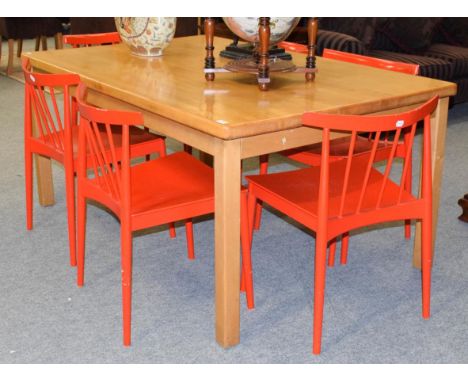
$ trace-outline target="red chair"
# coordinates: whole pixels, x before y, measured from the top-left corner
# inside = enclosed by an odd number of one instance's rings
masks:
[[[68,230],[70,250],[70,262],[72,266],[76,266],[76,257],[74,183],[78,136],[77,118],[75,101],[71,94],[71,88],[77,85],[80,81],[79,76],[74,74],[49,74],[33,73],[30,68],[29,59],[23,59],[22,64],[25,80],[25,109],[24,132],[25,168],[27,230],[33,229],[33,171],[32,162],[33,154],[44,156],[55,160],[63,164],[65,171],[66,194],[68,217]],[[136,127],[132,127],[130,132],[132,157],[144,156],[150,153],[157,153],[161,156],[165,156],[165,142],[163,137],[148,133]],[[122,138],[119,132],[114,131],[113,143],[120,149]],[[109,140],[104,129],[102,139],[107,149]]]
[[[278,43],[278,47],[282,48],[288,51],[307,54],[308,53],[308,49],[307,45],[292,42],[286,41],[282,41]]]
[[[327,245],[338,236],[351,230],[384,222],[411,219],[421,219],[422,226],[422,313],[424,318],[429,318],[430,310],[430,284],[432,241],[432,198],[430,117],[438,102],[437,96],[423,105],[411,111],[393,115],[375,116],[337,115],[313,113],[305,113],[302,119],[303,125],[322,129],[321,158],[320,165],[294,171],[264,175],[248,176],[249,186],[249,197],[248,201],[249,221],[253,222],[253,214],[257,200],[261,200],[312,230],[316,232],[315,257],[314,318],[313,353],[320,354],[325,281]],[[422,184],[421,196],[413,195],[405,185],[417,122],[424,120],[423,133]],[[350,133],[351,137],[347,155],[338,161],[331,158],[330,130]],[[399,181],[390,178],[391,170],[396,167],[395,163],[400,137],[404,129],[409,129],[406,152]],[[386,166],[383,170],[373,167],[378,150],[380,135],[392,132],[389,139],[390,150],[386,151]],[[376,134],[369,155],[352,155],[358,140],[358,134],[363,132]]]
[[[324,49],[323,53],[323,57],[351,63],[359,64],[392,71],[404,73],[406,74],[417,75],[419,74],[419,65],[393,61],[361,55],[350,53],[329,49]]]
[[[78,34],[68,35],[63,36],[63,43],[66,44],[72,45],[73,48],[88,47],[98,45],[118,44],[122,42],[119,32],[106,32],[104,33]],[[169,223],[169,233],[171,238],[176,237],[176,232],[174,223]],[[189,258],[192,259],[193,252],[189,252]],[[149,133],[149,129],[144,126],[144,130]],[[149,155],[147,155],[146,160],[150,159]]]
[[[323,58],[333,59],[388,70],[415,75],[419,74],[419,65],[392,61],[328,49],[324,49],[323,54]],[[307,146],[281,152],[281,154],[299,162],[313,166],[319,165],[321,160],[321,143]],[[331,160],[341,160],[347,155],[350,142],[350,137],[345,137],[332,140],[330,143],[330,156]],[[366,136],[358,136],[355,148],[354,155],[369,155],[373,145],[373,141],[372,137]],[[381,161],[386,155],[390,147],[387,135],[379,141],[375,161]],[[346,263],[349,235],[345,232],[342,237],[341,256],[341,264]],[[308,53],[305,45],[290,43],[282,47],[292,51]],[[405,134],[403,134],[403,139],[398,145],[397,152],[397,156],[402,158],[405,157],[407,148],[406,143]],[[410,154],[410,165],[406,182],[407,191],[411,192],[411,188],[412,170],[411,166],[412,158]],[[331,267],[334,263],[335,251],[335,242],[333,242],[330,248],[329,264]],[[405,237],[409,240],[411,233],[411,221],[405,221]]]
[[[106,33],[86,34],[64,35],[63,38],[63,42],[72,46],[74,48],[97,45],[121,43],[121,38],[118,32],[110,32]]]
[[[129,126],[143,123],[142,115],[136,112],[105,110],[95,108],[84,103],[85,85],[80,83],[78,90],[78,106],[80,114],[78,180],[78,275],[77,284],[82,287],[84,280],[86,201],[92,199],[109,208],[121,221],[121,259],[123,306],[123,344],[129,346],[131,342],[132,247],[132,233],[138,230],[180,220],[186,220],[190,222],[192,218],[214,212],[214,170],[184,151],[130,166]],[[248,306],[252,307],[250,287],[252,283],[250,279],[250,244],[246,205],[247,197],[246,188],[241,191],[242,222],[243,275],[247,275],[245,282],[247,289]],[[100,124],[109,132],[112,126],[120,128],[122,136],[122,147],[120,159],[110,139],[110,150],[103,150],[99,129]],[[193,235],[187,229],[187,246],[193,249]],[[87,170],[87,163],[92,163],[93,176],[89,177]]]

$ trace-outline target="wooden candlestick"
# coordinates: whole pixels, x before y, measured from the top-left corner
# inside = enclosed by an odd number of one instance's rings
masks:
[[[270,31],[270,17],[259,17],[259,53],[258,60],[259,58],[258,71],[258,83],[260,90],[264,91],[268,90],[268,86],[270,81],[269,74],[269,53]]]
[[[215,70],[215,60],[213,52],[214,51],[214,47],[213,43],[214,37],[215,22],[214,18],[208,17],[204,19],[204,28],[206,45],[205,48],[206,52],[205,63],[205,77],[207,81],[213,81],[215,78],[214,68]],[[206,71],[206,69],[213,71]]]
[[[316,65],[316,46],[318,26],[318,21],[316,17],[312,17],[308,19],[308,23],[307,27],[308,31],[308,53],[306,59],[306,69],[315,69]],[[307,81],[313,81],[315,78],[315,73],[311,72],[306,72],[305,77]]]

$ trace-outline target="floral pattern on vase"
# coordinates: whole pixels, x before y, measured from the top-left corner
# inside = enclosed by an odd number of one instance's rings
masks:
[[[176,24],[176,17],[115,17],[115,21],[116,27],[122,39],[129,47],[132,53],[139,56],[152,57],[161,56],[163,51],[169,44],[172,40],[174,36]]]
[[[231,31],[243,40],[255,44],[259,42],[259,37],[258,33],[259,29],[259,17],[223,17],[223,20]],[[288,36],[300,21],[300,17],[270,17],[270,46],[286,39]]]

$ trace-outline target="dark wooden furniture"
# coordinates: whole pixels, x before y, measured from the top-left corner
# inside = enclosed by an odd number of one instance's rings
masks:
[[[434,22],[434,18],[420,17],[371,17],[367,18],[353,17],[324,17],[319,19],[319,29],[317,37],[317,55],[321,56],[324,49],[331,49],[405,63],[416,64],[420,65],[420,76],[453,82],[457,84],[457,92],[451,100],[455,104],[468,102],[468,17],[435,18],[440,19],[439,23]],[[296,28],[287,39],[288,41],[307,44],[307,33],[304,26]]]
[[[0,44],[2,37],[8,40],[8,60],[6,68],[6,74],[9,75],[13,72],[14,46],[15,39],[18,43],[17,56],[21,57],[23,39],[27,39],[36,38],[36,42],[35,51],[39,50],[40,44],[42,41],[42,49],[47,51],[47,37],[51,36],[55,36],[55,47],[59,49],[62,48],[62,18],[44,17],[2,17],[0,20]],[[0,54],[1,57],[1,49]]]
[[[468,223],[468,194],[465,194],[463,198],[459,199],[458,202],[459,206],[461,207],[463,211],[461,215],[457,218],[460,218],[458,219],[467,223]]]
[[[116,30],[115,22],[113,17],[71,17],[70,20],[71,27],[70,32],[72,34],[85,34],[100,33],[115,32]],[[177,22],[176,26],[175,37],[180,37],[194,35],[198,34],[198,17],[177,17]]]

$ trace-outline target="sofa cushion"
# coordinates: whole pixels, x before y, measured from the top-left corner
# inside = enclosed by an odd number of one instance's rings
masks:
[[[42,35],[47,36],[52,36],[57,33],[62,31],[62,23],[61,18],[45,17],[7,17],[5,18],[0,18],[0,35],[7,39],[27,39]]]
[[[438,41],[443,41],[448,43],[448,44],[461,46],[468,47],[468,17],[448,17],[443,19],[439,26],[438,31]]]
[[[116,30],[115,22],[113,17],[71,17],[70,20],[71,27],[70,34],[87,34],[98,33],[115,32]]]
[[[451,80],[453,77],[453,64],[450,62],[444,59],[426,56],[413,55],[403,53],[377,50],[373,50],[369,52],[369,56],[395,61],[417,64],[420,66],[420,76],[434,78],[444,80]]]
[[[459,78],[454,81],[457,85],[457,93],[454,97],[454,100],[453,100],[455,104],[459,103],[466,102],[468,101],[468,78],[464,77],[466,78]]]
[[[403,17],[398,18],[387,18],[382,22],[378,22],[377,29],[384,34],[398,47],[401,52],[408,53],[416,53],[416,54],[424,52],[430,45],[437,26],[438,26],[442,20],[441,18],[404,17]]]
[[[327,30],[349,35],[361,41],[366,49],[370,46],[375,30],[376,18],[357,17],[353,18],[347,17],[327,17],[319,19],[319,29]]]
[[[423,54],[432,57],[441,58],[447,60],[453,64],[453,77],[455,78],[468,76],[468,48],[461,47],[444,44],[434,44],[429,47],[429,49]]]
[[[365,50],[364,46],[362,42],[356,38],[345,34],[324,30],[319,29],[317,37],[317,49],[316,54],[321,56],[324,48],[332,49],[350,53],[360,54],[364,54]]]

